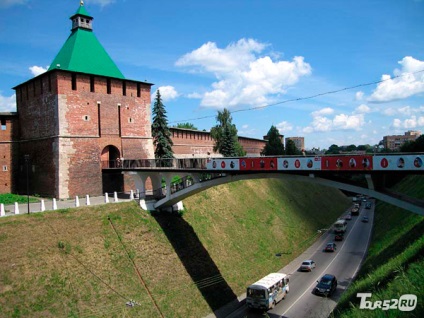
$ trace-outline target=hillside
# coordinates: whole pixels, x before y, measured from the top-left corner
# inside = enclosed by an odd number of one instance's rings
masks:
[[[424,282],[424,217],[381,202],[376,205],[374,224],[374,234],[369,248],[368,255],[360,271],[356,280],[342,297],[338,307],[334,314],[335,317],[424,317],[424,290],[422,286]],[[371,301],[397,299],[405,294],[415,294],[418,299],[418,306],[412,311],[400,311],[396,309],[383,310],[379,309],[371,310],[359,309],[360,298],[356,297],[357,293],[372,293]],[[394,190],[404,193],[417,198],[424,198],[424,176],[412,176],[395,185]],[[395,304],[391,300],[390,305]]]
[[[202,317],[242,294],[247,285],[268,273],[280,269],[316,239],[318,229],[326,228],[349,206],[350,200],[337,190],[304,183],[268,179],[237,182],[209,189],[184,201],[186,210],[181,216],[141,211],[135,202],[112,204],[0,218],[0,317],[161,317]],[[125,305],[131,298],[137,303],[133,308]]]

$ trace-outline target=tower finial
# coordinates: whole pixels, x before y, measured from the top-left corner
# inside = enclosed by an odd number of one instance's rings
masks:
[[[80,0],[80,6],[83,6],[84,5],[84,1],[82,0]]]

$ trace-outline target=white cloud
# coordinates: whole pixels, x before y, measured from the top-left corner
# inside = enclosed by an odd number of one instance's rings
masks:
[[[363,99],[364,95],[364,92],[360,91],[358,91],[355,95],[355,100],[359,101]]]
[[[366,106],[368,105],[362,104],[356,108],[355,111],[357,113],[369,113],[371,111],[370,107]]]
[[[294,130],[293,129],[293,125],[290,123],[286,121],[284,121],[277,124],[276,127],[279,131],[279,132],[283,134],[285,132]]]
[[[334,110],[330,108],[325,108],[311,113],[312,121],[310,125],[302,129],[302,132],[306,133],[319,132],[326,132],[338,130],[360,130],[365,123],[364,114],[362,113],[350,115],[344,114],[336,114],[332,117],[329,116],[334,114]]]
[[[403,107],[395,108],[393,107],[387,108],[382,111],[383,114],[387,116],[401,116],[405,117],[406,116],[410,116],[414,114],[424,114],[424,106],[422,106],[415,108],[409,106],[405,106]]]
[[[16,112],[16,96],[14,93],[13,95],[9,97],[5,96],[2,96],[0,93],[0,112]]]
[[[424,116],[416,116],[414,115],[409,118],[402,120],[398,118],[394,119],[392,125],[393,128],[400,129],[398,128],[407,129],[414,129],[420,127],[424,127]]]
[[[35,77],[47,71],[48,70],[48,66],[44,68],[45,67],[37,66],[32,66],[30,67],[29,68],[29,69],[34,77]]]
[[[176,62],[177,66],[188,68],[192,72],[198,72],[211,73],[216,79],[210,90],[202,94],[201,106],[219,109],[230,108],[240,105],[264,105],[271,102],[273,97],[284,94],[288,87],[297,83],[301,77],[311,74],[311,66],[305,62],[303,57],[295,57],[290,61],[284,61],[274,60],[270,57],[271,53],[264,56],[258,56],[269,46],[251,39],[242,39],[237,42],[233,43],[222,49],[212,42],[208,42],[197,49],[184,55]]]
[[[157,90],[159,90],[161,95],[162,101],[164,101],[164,102],[176,99],[179,95],[178,93],[173,86],[160,86],[152,95],[152,101],[155,98]]]
[[[382,82],[378,84],[377,88],[373,91],[372,95],[368,99],[370,102],[385,102],[395,100],[402,99],[424,92],[424,72],[418,72],[424,70],[424,62],[416,59],[410,56],[406,56],[402,60],[398,62],[402,67],[393,71],[394,75],[400,77],[392,78],[386,74],[382,76]]]
[[[95,4],[97,4],[101,6],[102,7],[103,7],[110,4],[115,2],[115,0],[85,0],[84,3]]]
[[[321,116],[330,115],[334,113],[334,109],[328,107],[317,111],[315,111],[311,113],[312,117],[317,117]]]
[[[23,5],[29,2],[27,1],[29,0],[0,0],[0,8],[5,8],[10,7],[16,5]]]

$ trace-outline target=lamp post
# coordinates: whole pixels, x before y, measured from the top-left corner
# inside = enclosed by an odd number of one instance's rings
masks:
[[[26,179],[27,197],[27,209],[29,215],[30,213],[29,196],[29,163],[30,157],[27,153],[25,156],[24,154],[24,158],[26,166]]]

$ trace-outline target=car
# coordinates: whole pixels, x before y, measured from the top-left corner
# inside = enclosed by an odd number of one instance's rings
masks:
[[[368,216],[363,216],[362,219],[363,224],[364,223],[368,223],[369,221],[369,220]]]
[[[352,217],[354,215],[359,215],[359,208],[355,207],[351,209],[351,213]]]
[[[367,202],[365,206],[366,209],[371,209],[372,206],[371,202]]]
[[[327,243],[327,244],[324,250],[326,252],[334,252],[336,249],[336,244],[332,242],[331,242]]]
[[[346,220],[351,220],[352,219],[352,215],[350,213],[348,214],[343,218]]]
[[[335,241],[342,241],[344,237],[343,233],[339,233],[335,235]]]
[[[316,267],[316,263],[312,260],[306,260],[304,261],[303,261],[299,269],[301,271],[309,271],[309,272]]]
[[[332,295],[336,289],[337,287],[337,280],[335,276],[331,274],[325,274],[318,282],[317,280],[317,284],[313,291],[315,295],[323,295],[327,297]]]

